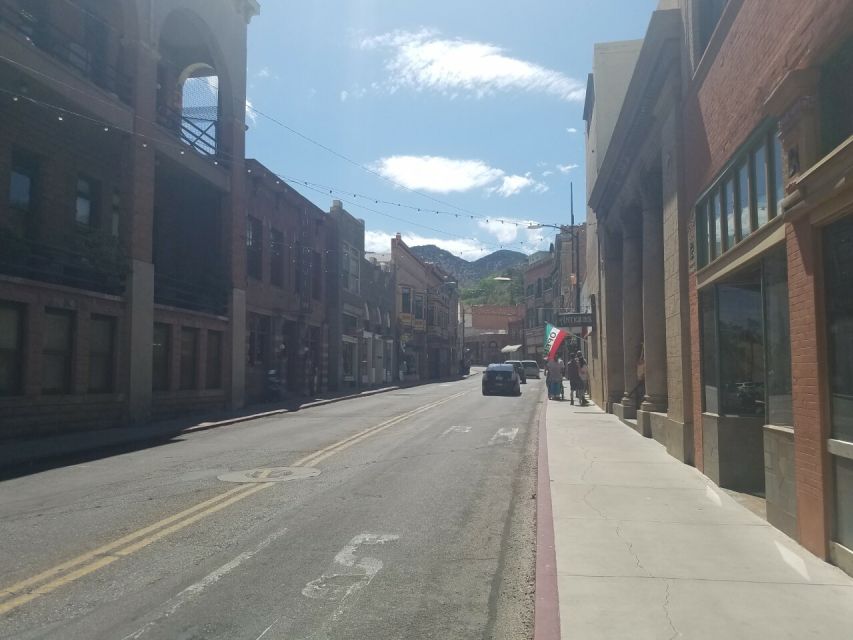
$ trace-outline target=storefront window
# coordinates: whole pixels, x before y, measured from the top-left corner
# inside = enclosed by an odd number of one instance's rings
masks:
[[[829,380],[833,438],[853,442],[853,294],[853,218],[848,217],[827,227],[824,232],[825,278],[825,295],[827,310],[827,333],[829,361]]]
[[[793,426],[792,401],[791,360],[787,271],[787,255],[784,247],[775,250],[765,259],[763,280],[767,379],[767,416],[769,424]]]
[[[848,548],[853,548],[853,460],[840,457],[833,457],[833,461],[835,480],[836,529],[834,537],[837,541]]]
[[[717,360],[718,348],[716,330],[716,304],[714,287],[700,293],[702,341],[702,372],[704,403],[704,410],[709,413],[719,413],[718,374]]]
[[[737,275],[734,280],[718,286],[718,325],[720,353],[720,391],[723,415],[763,416],[765,412],[764,352],[762,322],[761,272],[758,268]]]
[[[342,346],[342,372],[344,380],[350,382],[355,380],[355,344],[350,342],[344,342]]]

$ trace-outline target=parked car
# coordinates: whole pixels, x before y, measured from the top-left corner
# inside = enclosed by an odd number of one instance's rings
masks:
[[[537,362],[533,360],[523,360],[522,363],[525,373],[526,377],[531,377],[539,379],[541,375],[539,366]]]
[[[517,396],[521,395],[520,382],[520,378],[513,364],[503,363],[501,364],[490,364],[483,373],[482,382],[482,395],[490,395],[494,393],[509,394]]]
[[[524,367],[521,361],[515,360],[507,360],[504,364],[512,364],[516,370],[520,379],[520,384],[527,384],[526,375]]]

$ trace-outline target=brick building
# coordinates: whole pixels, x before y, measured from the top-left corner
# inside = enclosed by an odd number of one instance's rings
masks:
[[[407,380],[419,380],[436,379],[457,374],[460,355],[458,351],[458,294],[455,279],[435,265],[424,262],[414,255],[398,234],[391,241],[391,258],[396,274],[396,316],[399,345],[398,363],[401,376]]]
[[[327,389],[329,339],[326,313],[328,260],[327,246],[333,231],[330,217],[255,160],[246,160],[248,215],[246,221],[246,334],[246,396],[252,403],[271,398],[267,383],[268,371],[275,370],[287,393],[295,395],[312,395]]]
[[[336,337],[330,347],[330,388],[334,390],[375,386],[397,378],[395,346],[396,323],[391,320],[395,315],[395,269],[391,263],[382,264],[366,258],[364,249],[365,229],[363,220],[356,218],[344,209],[341,202],[335,200],[329,215],[336,225],[329,246],[330,265],[329,274],[329,324],[331,335]]]
[[[704,1],[664,1],[652,17],[613,130],[593,182],[589,204],[596,217],[601,323],[598,398],[647,435],[660,439],[673,454],[692,464],[721,486],[763,497],[768,520],[819,556],[853,573],[853,371],[850,366],[853,277],[850,247],[853,240],[853,93],[853,6],[850,2],[778,0],[770,12],[761,0]],[[639,408],[625,392],[636,380],[644,390]]]
[[[525,316],[525,305],[470,305],[465,308],[465,337],[464,341],[466,357],[471,364],[480,365],[503,361],[508,358],[501,350],[510,345],[523,345],[523,336],[519,330]],[[515,331],[511,333],[510,328],[516,322]],[[521,352],[515,355],[520,356]]]
[[[259,10],[256,0],[129,0],[81,5],[55,0],[34,3],[10,0],[2,4],[0,83],[5,92],[0,108],[0,325],[0,409],[3,437],[137,421],[187,411],[244,404],[245,284],[244,244],[244,126],[247,23]]]

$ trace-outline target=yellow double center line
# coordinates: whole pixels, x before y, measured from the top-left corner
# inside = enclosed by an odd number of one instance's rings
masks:
[[[106,544],[47,569],[40,573],[0,589],[0,614],[5,614],[25,604],[96,571],[202,519],[252,495],[275,485],[273,481],[234,488]],[[409,418],[429,410],[462,395],[467,392],[461,392],[428,404],[364,430],[296,461],[292,466],[313,466],[330,457]]]

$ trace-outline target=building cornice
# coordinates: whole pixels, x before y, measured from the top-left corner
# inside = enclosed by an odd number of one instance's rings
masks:
[[[654,108],[667,77],[677,63],[681,44],[682,19],[680,10],[670,9],[653,12],[629,86],[614,130],[587,204],[600,216],[606,216],[607,205],[614,200],[619,190],[627,179],[648,132],[653,128]]]

